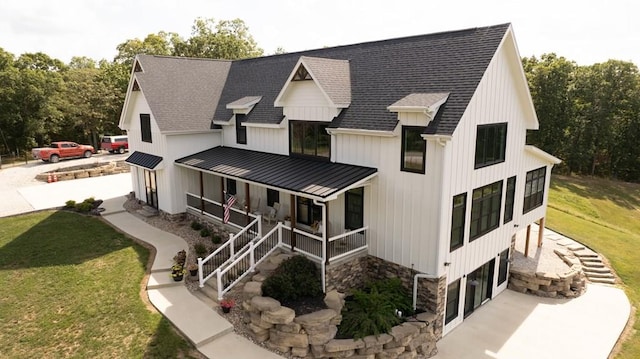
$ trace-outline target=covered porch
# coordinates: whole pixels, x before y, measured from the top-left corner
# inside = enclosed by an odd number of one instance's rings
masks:
[[[277,246],[301,253],[324,266],[329,263],[368,249],[365,203],[371,179],[377,174],[377,170],[372,168],[320,161],[225,147],[217,147],[176,160],[177,165],[187,170],[188,178],[186,197],[186,208],[188,212],[223,223],[226,205],[232,194],[234,203],[229,209],[227,225],[237,228],[239,237],[234,243],[235,253],[226,258],[237,257],[242,249],[267,239],[272,244],[262,247],[261,252],[269,251],[272,247]],[[254,258],[262,258],[262,253],[253,253]],[[257,264],[255,259],[250,266]]]

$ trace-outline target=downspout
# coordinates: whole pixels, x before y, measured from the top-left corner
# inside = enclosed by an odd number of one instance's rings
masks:
[[[312,199],[314,204],[322,207],[322,250],[321,273],[321,277],[323,292],[326,293],[326,265],[328,260],[327,255],[327,242],[326,244],[327,237],[327,233],[326,229],[327,225],[326,212],[326,204],[322,202],[318,202],[316,199]]]

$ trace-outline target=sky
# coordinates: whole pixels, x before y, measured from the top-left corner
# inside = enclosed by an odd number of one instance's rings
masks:
[[[113,60],[117,53],[116,46],[125,41],[161,31],[174,32],[185,38],[189,38],[194,20],[199,17],[221,20],[242,19],[265,55],[273,54],[279,46],[289,52],[477,27],[506,23],[512,23],[521,56],[537,56],[553,52],[581,65],[588,65],[613,59],[631,61],[640,66],[640,2],[632,0],[539,0],[535,1],[507,0],[364,0],[148,0],[0,0],[0,47],[17,56],[24,53],[43,52],[66,63],[74,56]]]

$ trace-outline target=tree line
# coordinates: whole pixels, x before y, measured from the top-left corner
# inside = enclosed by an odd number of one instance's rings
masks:
[[[585,175],[597,176],[636,182],[640,181],[640,147],[637,142],[640,137],[640,77],[637,66],[631,62],[612,60],[588,66],[579,66],[574,62],[553,53],[542,55],[539,59],[535,57],[523,58],[523,64],[538,117],[540,129],[527,134],[528,142],[537,146],[563,160],[562,164],[556,167],[556,171],[567,174],[571,173]]]
[[[199,18],[194,21],[191,36],[185,39],[174,33],[161,31],[155,34],[150,34],[142,40],[136,38],[127,40],[117,46],[117,54],[112,61],[102,60],[98,61],[85,57],[73,57],[68,64],[42,53],[26,53],[17,57],[0,47],[0,156],[9,154],[20,156],[34,147],[42,146],[56,140],[67,140],[92,144],[97,147],[100,136],[107,134],[121,134],[118,126],[120,114],[124,101],[133,61],[137,54],[145,54],[227,59],[233,59],[262,56],[263,52],[257,45],[244,22],[240,19],[216,21],[212,19]]]
[[[121,133],[117,126],[128,84],[132,63],[137,54],[146,54],[228,59],[235,59],[261,56],[264,52],[257,45],[244,22],[240,19],[216,21],[212,19],[197,18],[193,23],[191,36],[185,39],[175,33],[161,31],[147,36],[143,39],[128,39],[116,47],[117,54],[112,61],[102,60],[97,62],[87,57],[74,57],[68,65],[43,53],[27,53],[16,57],[0,48],[0,150],[0,154],[20,154],[55,140],[69,140],[97,145],[101,135]],[[528,133],[528,142],[562,159],[563,163],[555,168],[558,172],[609,177],[629,181],[640,182],[640,149],[635,140],[640,138],[640,79],[637,66],[630,62],[613,60],[588,66],[579,66],[574,62],[552,53],[537,57],[526,57],[522,60],[541,128]]]

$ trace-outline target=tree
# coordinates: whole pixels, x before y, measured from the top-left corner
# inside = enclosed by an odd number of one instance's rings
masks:
[[[171,39],[176,38],[178,35],[174,33],[169,33],[161,31],[156,34],[149,34],[144,40],[134,39],[130,39],[121,44],[117,45],[118,55],[115,57],[114,62],[125,64],[131,67],[131,66],[136,55],[140,54],[161,55],[172,55],[173,51],[173,43]]]
[[[191,37],[185,41],[176,36],[172,38],[174,50],[173,55],[178,56],[224,59],[238,59],[262,56],[263,50],[257,47],[256,42],[250,34],[247,26],[241,19],[227,20],[222,20],[217,23],[212,19],[199,18],[194,21]]]
[[[571,89],[575,80],[575,74],[576,64],[552,53],[550,54],[543,54],[539,60],[535,57],[523,58],[523,64],[540,125],[539,130],[531,132],[528,138],[532,143],[550,153],[562,158],[567,156],[570,149],[567,145],[569,133],[569,125],[574,113]]]

